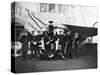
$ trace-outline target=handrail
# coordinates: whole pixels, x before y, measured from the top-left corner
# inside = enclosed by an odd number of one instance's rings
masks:
[[[29,10],[27,8],[28,14],[30,17],[36,24],[41,30],[42,32],[43,30],[42,29],[37,22],[33,19],[29,13]]]
[[[44,25],[47,26],[47,25],[35,16],[33,12],[32,13],[32,14],[34,17],[35,18]]]

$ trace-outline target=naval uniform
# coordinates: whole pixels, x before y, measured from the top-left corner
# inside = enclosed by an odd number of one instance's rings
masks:
[[[26,36],[27,35],[23,35],[20,40],[20,41],[22,44],[22,49],[21,47],[22,53],[22,55],[23,59],[26,59],[28,49],[29,37],[28,35]]]

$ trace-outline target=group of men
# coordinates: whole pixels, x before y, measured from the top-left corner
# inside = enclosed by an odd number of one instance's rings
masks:
[[[20,37],[20,41],[22,44],[22,49],[21,47],[22,52],[22,56],[24,60],[25,59],[27,55],[27,51],[30,50],[31,50],[31,58],[37,57],[38,58],[45,59],[49,59],[49,60],[53,59],[57,60],[58,59],[66,59],[70,58],[77,57],[79,56],[78,51],[78,46],[79,42],[78,33],[76,33],[72,34],[72,33],[68,31],[69,32],[65,32],[59,31],[59,36],[56,32],[55,34],[54,31],[56,27],[55,27],[52,25],[53,21],[49,21],[50,25],[48,26],[48,30],[43,32],[42,35],[40,31],[39,30],[38,35],[35,35],[35,31],[32,31],[31,34],[26,30],[24,30],[24,32],[25,34]]]

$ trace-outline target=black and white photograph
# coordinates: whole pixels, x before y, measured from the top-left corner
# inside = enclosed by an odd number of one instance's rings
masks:
[[[58,71],[63,71],[61,70],[67,71],[71,70],[90,69],[95,69],[98,67],[97,62],[98,53],[97,49],[98,43],[98,8],[95,6],[81,5],[65,4],[49,3],[35,2],[31,2],[17,1],[11,3],[11,72],[16,73],[20,73],[39,72]]]

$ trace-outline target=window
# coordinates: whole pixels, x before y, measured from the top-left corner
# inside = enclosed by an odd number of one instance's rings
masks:
[[[47,3],[40,3],[40,12],[47,12]]]
[[[49,12],[55,12],[56,11],[55,8],[55,4],[49,4]]]
[[[61,4],[58,4],[58,13],[61,13]]]
[[[57,4],[52,4],[44,3],[40,3],[40,12],[52,12],[56,13],[54,12],[61,13],[61,4],[55,5]]]
[[[75,9],[73,5],[68,5],[68,17],[74,17],[75,15]]]
[[[17,7],[17,11],[18,15],[21,15],[21,8],[19,7]]]

